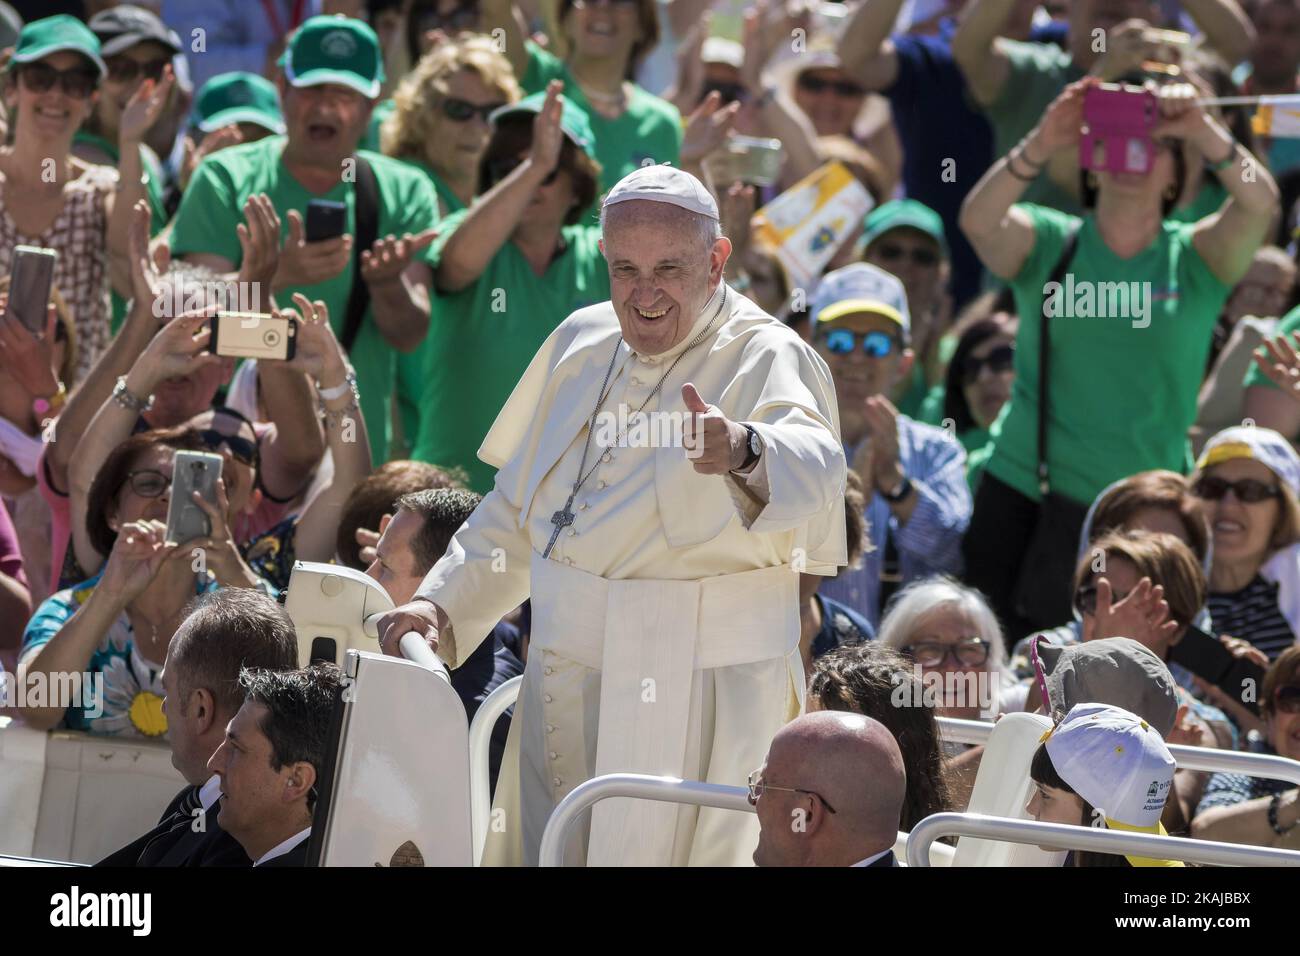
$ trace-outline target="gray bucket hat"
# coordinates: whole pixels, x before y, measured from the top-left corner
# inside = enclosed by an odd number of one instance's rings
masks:
[[[1127,710],[1146,721],[1165,738],[1173,728],[1178,708],[1176,684],[1167,666],[1156,654],[1137,641],[1122,637],[1101,639],[1073,645],[1053,645],[1040,637],[1033,642],[1031,652],[1037,684],[1049,715],[1058,722],[1078,703],[1108,704]]]

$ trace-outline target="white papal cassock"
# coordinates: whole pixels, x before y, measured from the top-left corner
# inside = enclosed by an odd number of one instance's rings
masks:
[[[731,420],[751,423],[765,442],[760,463],[747,479],[698,474],[682,447],[599,447],[599,423],[586,468],[600,464],[573,501],[574,523],[562,532],[549,560],[541,557],[576,478],[590,419],[621,330],[611,303],[574,312],[545,341],[501,411],[478,454],[499,469],[495,484],[418,590],[446,611],[453,628],[438,650],[451,667],[466,659],[505,613],[532,596],[532,641],[498,786],[484,862],[496,864],[536,863],[543,829],[557,801],[594,775],[628,770],[738,786],[761,764],[773,734],[803,709],[804,681],[799,650],[798,570],[829,575],[846,562],[843,495],[845,471],[832,378],[823,360],[799,336],[736,292],[719,286],[684,342],[665,354],[643,357],[619,343],[605,411],[633,413],[715,313],[713,331],[683,357],[645,411],[685,413],[680,388],[689,381]],[[585,849],[589,865],[748,864],[758,836],[754,815],[617,798],[596,805]],[[569,862],[580,862],[585,848],[574,843]],[[766,506],[749,489],[763,489]]]

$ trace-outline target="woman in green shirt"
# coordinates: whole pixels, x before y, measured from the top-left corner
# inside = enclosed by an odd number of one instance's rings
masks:
[[[489,117],[494,110],[520,100],[521,92],[508,60],[498,52],[489,37],[463,35],[458,39],[444,42],[423,57],[394,94],[394,109],[381,128],[382,153],[418,168],[428,176],[437,194],[441,218],[468,208],[479,188],[479,166],[492,132]],[[412,353],[398,354],[396,396],[404,444],[409,452],[419,432],[420,404],[425,389],[424,374],[430,338]]]
[[[641,165],[666,162],[679,166],[682,140],[681,116],[675,106],[637,86],[632,79],[641,62],[660,40],[656,0],[557,0],[554,19],[548,30],[556,51],[548,51],[527,40],[521,28],[521,16],[512,0],[483,0],[483,33],[504,30],[505,50],[525,93],[539,93],[553,80],[562,80],[566,97],[587,116],[594,138],[594,156],[602,167],[601,193]]]
[[[1086,89],[1100,81],[1089,77],[1071,85],[1052,103],[1035,129],[987,172],[966,199],[959,222],[987,269],[1011,284],[1020,317],[1012,398],[993,428],[993,450],[980,485],[964,547],[968,580],[987,594],[1012,634],[1054,624],[1069,612],[1069,560],[1089,502],[1110,483],[1139,471],[1163,468],[1185,473],[1190,465],[1187,440],[1214,325],[1231,287],[1243,276],[1269,228],[1279,195],[1273,179],[1200,104],[1192,85],[1178,84],[1156,89],[1160,120],[1152,131],[1155,149],[1149,173],[1083,172],[1084,218],[1016,201],[1056,152],[1078,150]],[[1205,157],[1229,196],[1216,213],[1191,224],[1169,218],[1185,177],[1182,143],[1191,144]],[[1051,316],[1047,453],[1051,496],[1045,502],[1038,469],[1039,349],[1045,316]],[[1073,234],[1078,243],[1069,262],[1060,261]],[[1241,175],[1244,163],[1255,175]]]
[[[550,333],[575,310],[609,299],[609,274],[599,248],[600,226],[578,222],[597,194],[600,168],[590,154],[591,133],[584,114],[560,95],[560,82],[554,81],[545,94],[535,94],[493,116],[494,131],[481,165],[481,181],[486,190],[469,209],[448,218],[433,249],[436,291],[428,340],[420,428],[412,458],[467,470],[472,489],[484,493],[491,489],[493,470],[476,457],[479,446],[529,362]]]

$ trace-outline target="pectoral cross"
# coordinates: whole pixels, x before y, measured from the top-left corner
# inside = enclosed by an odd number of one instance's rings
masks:
[[[557,541],[562,529],[572,524],[575,520],[575,516],[571,509],[575,494],[570,494],[562,510],[554,512],[550,519],[555,528],[543,553],[543,559],[548,558]]]

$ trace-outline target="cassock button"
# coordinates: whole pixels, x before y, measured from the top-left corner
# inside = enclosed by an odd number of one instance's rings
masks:
[[[553,672],[553,668],[550,666],[546,666],[544,669],[544,674],[550,676]]]
[[[544,702],[548,703],[548,704],[552,702],[552,696],[547,693],[544,697]]]
[[[569,537],[576,536],[577,533],[575,529],[570,528],[568,532]]]
[[[603,480],[599,480],[597,486],[598,489],[604,489],[606,486],[606,482]]]
[[[546,726],[547,733],[553,733],[555,729],[554,725],[548,724]]]
[[[579,504],[579,510],[587,510],[589,506],[587,502],[584,501]]]
[[[602,457],[602,462],[608,463],[612,460],[612,456],[609,452],[605,452]]]
[[[573,560],[570,558],[566,557],[565,560],[565,564],[569,566],[573,566]]]
[[[558,755],[554,750],[549,753],[550,760],[554,760],[558,758]]]
[[[563,781],[558,776],[553,779],[553,785],[557,788],[562,787]]]
[[[638,386],[642,384],[639,378],[634,377],[630,379],[630,384],[634,386]]]

